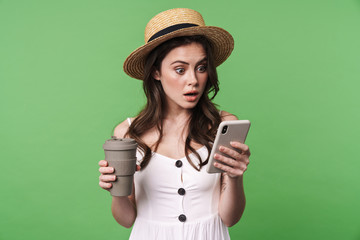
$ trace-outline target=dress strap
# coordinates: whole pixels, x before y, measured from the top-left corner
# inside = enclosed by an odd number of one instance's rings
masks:
[[[131,118],[127,118],[127,120],[130,127],[131,124]]]

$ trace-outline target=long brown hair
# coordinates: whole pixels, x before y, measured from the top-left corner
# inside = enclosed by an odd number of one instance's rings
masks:
[[[171,39],[155,48],[148,56],[145,62],[143,88],[147,99],[147,103],[134,120],[128,130],[126,135],[136,140],[144,155],[141,165],[142,169],[146,167],[150,160],[152,155],[151,148],[144,143],[141,138],[147,131],[155,127],[159,133],[159,137],[155,145],[154,151],[156,151],[163,137],[163,118],[166,104],[165,93],[162,87],[161,82],[154,79],[152,73],[156,70],[160,71],[161,63],[167,54],[173,49],[177,47],[187,45],[194,42],[201,44],[205,51],[207,58],[207,64],[208,78],[204,92],[196,106],[192,109],[192,113],[188,123],[188,134],[185,141],[185,155],[190,164],[198,171],[208,162],[208,157],[204,162],[194,148],[190,145],[191,141],[207,146],[206,147],[209,153],[211,149],[210,141],[211,143],[214,139],[218,126],[221,121],[220,115],[215,105],[211,100],[215,97],[219,90],[219,84],[215,64],[214,66],[213,56],[211,48],[211,44],[204,36],[185,36]],[[189,153],[194,153],[199,160],[199,166],[196,166],[189,157]]]

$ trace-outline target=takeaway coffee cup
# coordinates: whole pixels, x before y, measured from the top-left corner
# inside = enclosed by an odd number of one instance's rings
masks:
[[[128,138],[117,138],[112,135],[112,139],[106,140],[103,146],[105,154],[105,159],[108,163],[108,166],[114,168],[114,172],[110,175],[116,175],[116,181],[112,182],[112,187],[110,190],[111,196],[127,196],[131,195],[133,182],[133,176],[135,172],[136,168],[136,150],[138,145],[134,139]]]

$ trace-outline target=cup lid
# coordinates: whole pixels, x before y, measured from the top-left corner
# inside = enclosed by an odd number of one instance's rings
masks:
[[[112,136],[112,139],[107,139],[103,145],[103,149],[106,150],[127,150],[136,149],[138,145],[134,139],[128,138],[117,138],[114,136]]]

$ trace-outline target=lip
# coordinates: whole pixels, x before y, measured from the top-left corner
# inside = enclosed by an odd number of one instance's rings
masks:
[[[196,90],[193,90],[189,91],[185,93],[184,94],[184,95],[189,94],[199,95],[197,94],[200,93]]]
[[[196,101],[199,95],[199,92],[195,90],[190,90],[192,91],[189,91],[183,94],[185,99],[190,102],[192,102]],[[190,94],[192,95],[187,95]]]

